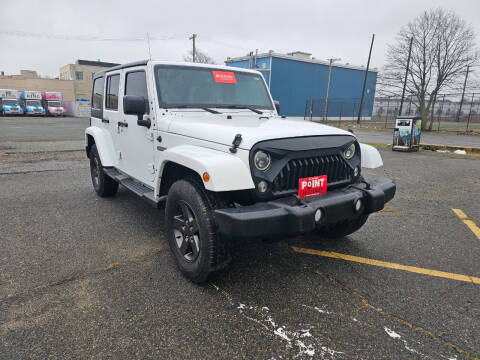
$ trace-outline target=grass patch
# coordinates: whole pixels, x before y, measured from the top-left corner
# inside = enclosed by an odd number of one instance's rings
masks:
[[[467,157],[468,158],[480,159],[480,153],[476,153],[467,151],[467,155],[456,154],[451,151],[447,153],[428,150],[424,150],[421,146],[418,152],[419,152],[427,154],[431,154],[439,156],[448,156],[456,158],[463,158]],[[368,142],[364,144],[366,144],[370,145],[378,149],[389,150],[393,149],[391,144],[377,143],[375,143]],[[403,151],[398,151],[401,152]]]

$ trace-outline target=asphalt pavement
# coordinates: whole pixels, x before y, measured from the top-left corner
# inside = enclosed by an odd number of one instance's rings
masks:
[[[363,172],[367,178],[382,176],[393,177],[398,185],[397,195],[384,211],[371,216],[365,226],[353,235],[333,242],[310,234],[268,244],[258,240],[235,243],[232,263],[227,269],[213,275],[208,284],[200,286],[192,284],[177,271],[163,235],[163,214],[122,188],[115,198],[107,199],[97,197],[92,188],[87,160],[83,150],[83,128],[89,121],[64,118],[35,120],[23,119],[7,124],[0,118],[0,328],[0,359],[72,359],[95,358],[216,359],[220,358],[291,359],[480,359],[480,275],[480,240],[471,224],[480,225],[480,164],[478,158],[434,153],[403,153],[381,150],[385,167]]]

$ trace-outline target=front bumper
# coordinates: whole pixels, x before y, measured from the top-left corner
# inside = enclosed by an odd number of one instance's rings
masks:
[[[382,210],[385,204],[395,196],[396,184],[390,179],[380,178],[369,184],[365,182],[353,184],[346,187],[328,192],[323,195],[313,196],[302,199],[293,196],[247,206],[215,210],[215,218],[218,229],[221,234],[231,237],[242,238],[263,237],[267,238],[291,236],[310,232],[319,227]],[[322,211],[321,220],[317,223],[315,219],[315,213],[318,208]],[[354,210],[356,201],[361,199],[362,205],[358,211]]]

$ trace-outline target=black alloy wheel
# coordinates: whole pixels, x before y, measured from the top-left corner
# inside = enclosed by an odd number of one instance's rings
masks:
[[[176,204],[176,214],[173,218],[173,232],[179,253],[187,262],[193,262],[198,258],[200,251],[200,232],[198,223],[190,205],[185,200],[178,200]]]

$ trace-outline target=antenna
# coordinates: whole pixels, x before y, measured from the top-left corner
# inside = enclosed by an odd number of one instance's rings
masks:
[[[149,56],[149,60],[151,60],[151,55],[150,40],[149,34],[147,31],[147,40],[148,48]]]
[[[192,34],[192,36],[188,39],[191,40],[192,40],[192,62],[196,63],[196,51],[195,40],[197,36],[197,34]]]

